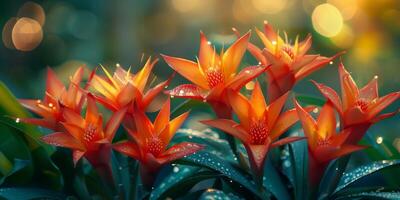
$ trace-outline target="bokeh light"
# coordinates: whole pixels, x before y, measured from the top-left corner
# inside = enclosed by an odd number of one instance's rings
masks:
[[[315,8],[312,14],[312,23],[315,30],[320,34],[327,37],[332,37],[337,35],[341,30],[343,26],[343,19],[341,14],[339,10],[334,6],[330,4],[326,3],[320,5]]]
[[[338,47],[344,49],[352,47],[353,43],[354,43],[355,37],[354,33],[351,27],[345,24],[344,24],[340,32],[335,36],[331,38],[332,42]]]
[[[33,19],[24,17],[19,19],[18,20],[15,24],[12,31],[12,40],[14,45],[16,49],[23,51],[28,51],[32,50],[38,46],[42,40],[43,36],[42,28],[40,24],[40,23]]]
[[[10,18],[5,24],[2,31],[2,39],[4,46],[10,49],[14,49],[15,48],[12,40],[12,32],[13,28],[16,23],[18,19],[14,17],[12,18]]]
[[[28,1],[20,7],[19,11],[18,9],[17,17],[21,18],[22,17],[27,17],[36,20],[42,27],[45,23],[45,14],[44,10],[39,4],[29,1]]]
[[[335,6],[340,12],[341,13],[344,20],[348,20],[354,17],[358,10],[358,0],[328,0],[327,2]]]
[[[287,0],[254,0],[250,1],[253,3],[255,9],[263,13],[270,14],[274,14],[278,13],[284,9],[287,3]]]

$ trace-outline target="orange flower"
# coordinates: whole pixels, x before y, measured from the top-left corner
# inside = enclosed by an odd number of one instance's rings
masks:
[[[365,147],[357,145],[351,145],[344,143],[352,131],[349,128],[337,133],[336,128],[336,118],[333,105],[328,101],[322,108],[317,120],[314,120],[312,116],[308,113],[295,101],[296,109],[302,125],[303,127],[304,133],[308,140],[309,158],[310,163],[309,167],[312,183],[317,183],[322,176],[325,169],[329,162],[340,157],[365,148]]]
[[[196,99],[209,101],[212,104],[216,102],[222,102],[222,104],[226,104],[226,94],[227,89],[238,91],[247,83],[256,77],[264,71],[267,67],[250,66],[237,73],[238,68],[242,58],[246,50],[247,44],[250,37],[250,31],[233,43],[224,53],[222,50],[221,55],[217,54],[215,49],[209,43],[205,35],[200,31],[200,48],[197,62],[193,62],[185,59],[163,55],[164,60],[168,63],[169,66],[193,83],[181,85],[167,92],[169,95],[179,97]]]
[[[98,155],[102,145],[111,143],[116,132],[124,116],[127,109],[125,108],[118,111],[119,112],[114,113],[107,123],[105,129],[103,129],[103,117],[98,111],[94,97],[88,93],[87,102],[86,118],[82,118],[81,115],[69,109],[64,109],[63,116],[66,122],[61,122],[67,131],[65,132],[56,132],[42,137],[42,140],[49,144],[69,148],[73,150],[73,160],[75,165],[83,155],[90,161],[93,161],[97,159],[106,159],[101,157],[95,158],[94,155]]]
[[[142,109],[145,110],[152,101],[169,83],[171,78],[157,85],[153,88],[144,93],[145,87],[152,69],[158,61],[158,58],[152,61],[150,57],[147,61],[142,69],[136,74],[130,73],[130,67],[128,71],[125,71],[122,67],[118,67],[112,76],[103,66],[102,68],[106,75],[106,78],[95,74],[90,78],[90,84],[96,91],[102,95],[102,96],[95,95],[96,100],[112,111],[116,111],[135,101],[138,106]]]
[[[343,122],[343,128],[347,128],[352,127],[354,131],[348,138],[347,142],[351,144],[355,144],[360,140],[371,125],[381,120],[395,115],[399,111],[378,115],[381,111],[398,99],[400,96],[400,92],[394,92],[380,98],[378,94],[377,75],[366,85],[363,88],[359,89],[358,88],[348,71],[347,72],[342,63],[339,66],[339,73],[342,95],[342,100],[333,89],[322,84],[314,82],[314,83],[320,91],[333,105],[339,113]]]
[[[221,119],[202,121],[203,123],[221,130],[241,140],[245,147],[249,156],[251,166],[256,175],[262,175],[264,161],[269,150],[274,147],[282,145],[302,139],[302,137],[289,137],[278,140],[281,135],[289,128],[298,121],[296,110],[292,109],[281,114],[281,111],[287,99],[288,93],[287,93],[267,106],[259,84],[257,82],[253,91],[250,99],[248,99],[239,93],[232,91],[228,92],[228,98],[230,103],[240,122],[239,124],[229,119]],[[307,108],[311,110],[313,108]]]
[[[182,157],[193,153],[202,149],[204,147],[198,144],[185,142],[174,145],[168,148],[169,143],[177,130],[188,116],[188,112],[181,115],[170,121],[170,100],[168,99],[161,109],[153,123],[149,120],[145,114],[135,106],[135,111],[133,112],[133,116],[136,126],[136,130],[127,129],[128,133],[133,139],[133,141],[125,141],[114,144],[113,148],[118,151],[140,161],[141,165],[141,176],[145,184],[152,184],[153,179],[152,175],[156,173],[162,165],[173,161]]]
[[[339,54],[329,58],[318,55],[314,55],[306,54],[311,46],[311,37],[309,34],[304,41],[300,42],[298,41],[298,37],[296,37],[294,44],[290,44],[286,32],[285,32],[285,41],[274,30],[272,26],[265,21],[264,24],[264,33],[257,29],[255,30],[265,47],[263,50],[250,43],[248,46],[249,52],[263,65],[272,65],[266,70],[268,85],[268,96],[270,101],[273,101],[292,89],[294,85],[305,77],[327,64],[339,55]],[[234,31],[238,34],[235,28]]]
[[[47,69],[46,92],[43,100],[27,99],[20,99],[19,102],[26,108],[43,118],[40,119],[34,118],[28,118],[20,119],[20,121],[27,123],[33,124],[54,130],[55,131],[61,131],[62,127],[59,122],[63,122],[63,112],[64,108],[70,109],[76,112],[80,112],[83,103],[85,98],[79,87],[83,74],[83,67],[79,67],[71,78],[71,82],[67,90],[63,84],[56,76],[53,70],[50,68]]]

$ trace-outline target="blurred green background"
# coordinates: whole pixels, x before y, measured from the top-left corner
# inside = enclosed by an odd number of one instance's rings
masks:
[[[310,52],[330,56],[344,49],[347,53],[342,58],[345,65],[351,72],[356,82],[361,86],[365,84],[376,75],[379,76],[380,95],[399,90],[400,44],[400,0],[329,0],[325,1],[313,0],[170,0],[158,1],[154,0],[138,1],[119,0],[111,1],[102,0],[30,1],[0,1],[0,24],[2,28],[2,41],[0,47],[0,79],[20,98],[38,98],[43,96],[46,66],[52,67],[63,80],[67,81],[69,76],[78,66],[85,64],[91,69],[100,64],[112,68],[118,63],[126,67],[131,66],[136,70],[142,65],[141,61],[142,53],[159,57],[159,53],[193,59],[197,53],[199,40],[199,30],[204,31],[216,47],[231,43],[235,38],[230,28],[235,27],[243,33],[255,27],[262,28],[263,20],[268,20],[277,29],[286,31],[293,40],[298,33],[302,39],[310,32],[313,37],[313,48]],[[400,131],[399,115],[372,127],[368,135],[370,145],[384,148],[373,148],[386,158],[400,157]],[[295,87],[295,92],[319,96],[317,90],[308,80],[313,79],[338,89],[337,62],[308,77]],[[155,67],[154,73],[158,80],[163,80],[173,71],[161,60]],[[258,63],[251,56],[247,55],[242,65],[254,64]],[[182,78],[176,76],[172,86],[185,82]],[[251,41],[261,46],[258,37],[253,33]],[[387,109],[394,110],[399,108],[400,103],[398,101]]]

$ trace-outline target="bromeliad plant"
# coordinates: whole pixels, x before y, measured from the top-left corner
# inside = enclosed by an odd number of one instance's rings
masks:
[[[380,115],[380,112],[400,97],[399,91],[379,98],[376,78],[359,90],[354,81],[343,65],[339,64],[339,75],[342,92],[342,98],[332,89],[320,83],[313,82],[327,100],[301,98],[291,90],[297,82],[330,62],[338,56],[328,57],[306,54],[312,45],[310,35],[302,43],[296,39],[292,45],[285,34],[285,40],[266,22],[263,31],[255,30],[266,48],[260,49],[250,42],[250,31],[242,36],[234,29],[239,38],[228,48],[218,53],[201,31],[200,36],[200,48],[196,62],[176,57],[162,55],[167,64],[179,74],[192,82],[164,92],[169,95],[189,99],[172,111],[170,99],[166,100],[157,115],[147,112],[148,107],[170,82],[173,76],[153,87],[148,82],[151,72],[158,60],[149,58],[141,69],[135,74],[118,66],[112,74],[102,65],[104,75],[99,74],[96,69],[91,72],[84,84],[84,67],[79,68],[69,80],[69,87],[65,87],[52,70],[48,69],[44,100],[19,100],[20,104],[35,113],[38,118],[30,116],[21,110],[10,112],[7,108],[14,99],[5,89],[1,88],[8,102],[0,104],[2,115],[13,116],[17,123],[11,123],[1,117],[0,129],[7,135],[11,130],[24,135],[25,140],[18,140],[32,151],[26,162],[12,151],[8,151],[7,143],[0,143],[0,185],[9,188],[0,190],[0,196],[8,198],[63,198],[74,196],[80,199],[165,199],[170,198],[193,199],[239,199],[328,199],[369,198],[400,199],[400,193],[395,186],[400,184],[398,179],[386,177],[385,183],[368,185],[368,181],[375,178],[369,174],[384,170],[399,169],[400,160],[389,160],[377,161],[358,167],[350,155],[354,153],[366,157],[362,150],[369,147],[359,143],[371,125],[383,119],[394,116],[398,111]],[[208,119],[200,122],[222,132],[210,130],[179,129],[190,115],[184,108],[196,108],[202,102],[209,104],[216,115],[216,119]],[[247,50],[254,56],[259,64],[238,69]],[[18,174],[30,170],[32,178],[22,184],[14,181]],[[45,177],[52,180],[35,186],[39,188],[18,187],[35,184],[36,177]],[[50,129],[53,133],[42,135],[28,124]],[[250,95],[242,91],[242,87],[250,82],[255,84]],[[265,72],[267,80],[265,87],[255,79]],[[37,139],[54,146],[65,147],[54,151],[44,144],[38,143]],[[292,108],[287,100],[291,94],[296,96]],[[51,187],[56,182],[63,187]],[[311,102],[316,105],[302,105]],[[38,171],[33,175],[32,168]]]

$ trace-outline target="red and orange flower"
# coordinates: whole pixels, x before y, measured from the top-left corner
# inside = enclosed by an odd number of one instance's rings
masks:
[[[19,102],[26,108],[43,118],[40,119],[34,118],[25,118],[19,120],[22,122],[29,123],[51,129],[55,131],[61,131],[62,129],[60,122],[64,121],[63,114],[64,108],[67,108],[79,113],[84,102],[85,98],[84,94],[80,91],[79,85],[82,79],[84,68],[80,66],[74,74],[70,79],[71,83],[69,85],[68,90],[64,85],[57,77],[52,69],[48,67],[47,71],[46,90],[43,100],[35,99],[19,99]]]
[[[140,109],[145,110],[151,102],[169,83],[171,79],[169,79],[155,86],[154,88],[150,89],[145,93],[146,85],[151,72],[154,66],[158,61],[158,59],[152,60],[151,56],[146,62],[144,66],[138,73],[134,74],[130,73],[130,67],[128,71],[126,71],[118,65],[113,75],[111,75],[103,66],[102,68],[106,75],[105,77],[94,74],[89,81],[90,86],[97,91],[101,95],[95,95],[96,100],[112,111],[116,111],[134,102],[138,105]]]
[[[295,109],[293,109],[280,114],[288,96],[288,93],[277,99],[268,105],[266,103],[259,84],[257,82],[253,91],[250,100],[238,92],[230,91],[228,93],[229,102],[241,123],[236,123],[235,121],[228,119],[219,119],[204,121],[201,123],[220,129],[229,134],[239,139],[243,143],[246,148],[253,171],[257,176],[262,176],[264,162],[269,150],[274,147],[282,145],[302,139],[302,137],[289,137],[279,140],[279,137],[294,124],[298,121],[298,116]],[[306,109],[312,110],[312,107]]]
[[[365,148],[364,146],[345,144],[346,141],[352,131],[351,129],[345,129],[339,133],[337,133],[336,128],[337,125],[336,120],[335,111],[332,103],[328,101],[322,108],[317,120],[314,120],[312,116],[295,101],[295,104],[297,112],[303,127],[304,133],[308,140],[309,158],[309,169],[312,183],[318,183],[324,172],[329,162],[340,157]]]
[[[218,115],[218,110],[227,106],[226,91],[231,90],[238,91],[247,83],[265,71],[266,67],[256,66],[247,67],[237,73],[239,65],[245,52],[250,36],[250,32],[241,37],[236,41],[224,52],[222,51],[220,55],[217,54],[215,49],[209,43],[205,35],[201,31],[200,36],[200,45],[199,54],[197,62],[192,61],[180,58],[163,55],[164,59],[168,64],[173,69],[193,83],[181,85],[167,92],[169,95],[178,97],[189,98],[207,101],[214,107]],[[226,110],[230,111],[230,108],[224,108]]]
[[[306,54],[311,46],[311,36],[309,35],[304,41],[300,42],[298,41],[298,37],[296,37],[294,44],[290,44],[286,32],[285,35],[285,41],[276,33],[271,25],[265,21],[264,24],[264,33],[257,29],[256,30],[257,35],[258,35],[265,47],[261,49],[249,42],[248,48],[250,53],[259,61],[261,65],[272,65],[266,70],[268,86],[268,97],[270,101],[273,101],[292,89],[297,82],[327,64],[339,55],[339,54],[329,58],[318,55],[314,55]],[[234,31],[238,34],[235,28]]]
[[[188,112],[181,115],[170,121],[170,100],[168,99],[161,109],[153,123],[148,119],[144,112],[143,112],[135,106],[135,111],[133,112],[133,116],[136,126],[136,130],[127,129],[128,133],[133,139],[133,141],[125,141],[114,144],[114,149],[135,159],[140,161],[140,167],[142,180],[147,185],[151,185],[154,179],[155,173],[159,170],[161,166],[195,152],[201,150],[204,146],[194,143],[184,142],[168,147],[170,142],[178,128],[182,125],[184,121],[188,117]]]
[[[339,95],[331,88],[319,83],[314,82],[314,83],[320,91],[333,105],[339,113],[343,123],[343,128],[353,128],[353,132],[346,141],[350,144],[356,144],[363,136],[369,127],[374,123],[392,116],[399,112],[399,111],[378,115],[381,111],[398,99],[400,98],[400,92],[394,92],[380,98],[378,94],[377,75],[366,85],[363,88],[359,89],[352,78],[349,72],[345,69],[342,63],[339,66],[339,75],[342,94],[342,98],[340,99]]]

